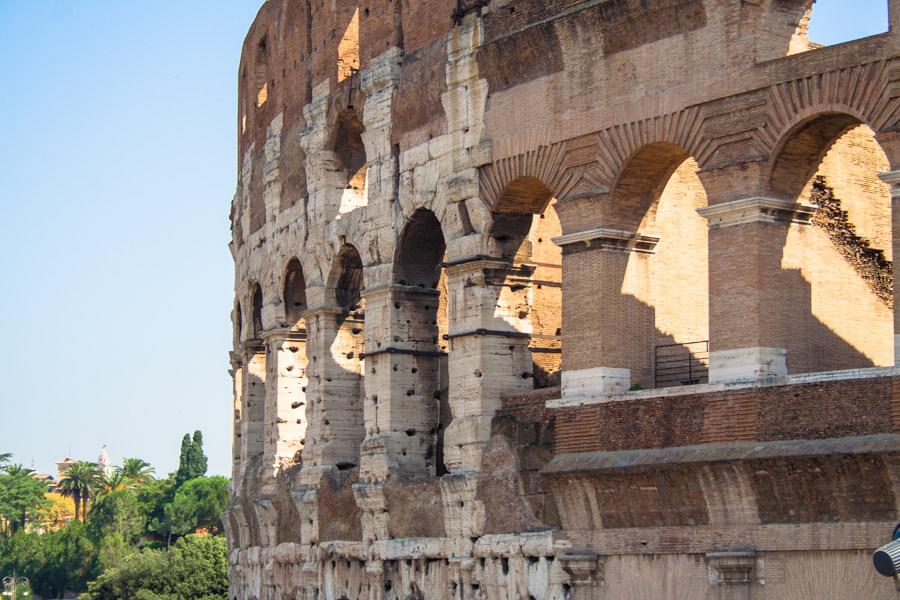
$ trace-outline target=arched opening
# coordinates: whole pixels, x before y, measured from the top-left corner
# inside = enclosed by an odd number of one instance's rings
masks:
[[[296,331],[305,330],[305,326],[302,322],[302,313],[307,309],[306,290],[306,284],[301,264],[298,259],[294,258],[289,262],[285,273],[283,295],[287,326]]]
[[[556,201],[548,187],[537,178],[523,177],[508,184],[494,209],[494,219],[491,233],[492,239],[500,256],[512,264],[506,276],[500,296],[501,313],[520,332],[529,336],[528,348],[531,354],[532,371],[522,375],[531,377],[535,389],[559,386],[562,351],[562,251],[552,240],[561,234],[560,222],[555,209]]]
[[[396,424],[406,435],[405,444],[411,448],[407,453],[408,463],[404,471],[412,475],[443,475],[448,472],[444,463],[444,432],[451,420],[448,392],[449,382],[447,352],[448,347],[447,280],[444,268],[446,245],[440,223],[431,210],[419,209],[412,216],[403,230],[394,261],[395,307],[399,329],[406,334],[399,339],[398,350],[404,354],[393,353],[374,357],[372,368],[396,369],[408,374],[411,393],[392,401],[392,410],[400,408],[405,422]],[[393,406],[402,402],[402,408]]]
[[[251,335],[245,348],[243,360],[243,372],[240,380],[243,387],[241,434],[245,467],[253,467],[250,462],[262,456],[264,450],[266,382],[267,376],[267,354],[260,340],[263,332],[263,294],[261,286],[255,282],[251,289]]]
[[[893,365],[893,310],[892,225],[890,188],[879,179],[879,173],[890,170],[890,165],[871,128],[854,116],[840,113],[824,113],[803,121],[790,131],[776,150],[767,182],[772,194],[780,200],[815,207],[810,226],[791,225],[778,241],[782,242],[778,288],[790,296],[790,302],[775,315],[783,346],[788,350],[788,370],[792,373],[816,372],[842,369]]]
[[[642,147],[627,161],[608,198],[597,203],[598,220],[608,228],[598,247],[606,256],[567,245],[567,277],[583,277],[593,269],[591,261],[601,258],[603,286],[594,289],[598,295],[587,300],[597,305],[596,312],[586,312],[565,327],[575,327],[581,349],[595,349],[604,367],[629,370],[631,389],[647,389],[697,384],[708,381],[709,341],[708,288],[708,226],[697,210],[706,206],[707,197],[697,174],[698,166],[685,149],[671,143],[654,143]],[[586,338],[591,335],[598,339],[595,343]]]
[[[255,59],[255,68],[254,72],[255,78],[256,104],[257,108],[262,107],[266,102],[268,98],[268,79],[269,45],[268,36],[264,35],[257,44]]]
[[[364,436],[364,426],[363,422],[365,318],[364,301],[362,297],[363,283],[363,266],[360,254],[354,246],[345,244],[334,260],[329,279],[329,292],[339,311],[335,316],[333,322],[321,324],[320,331],[325,337],[323,344],[328,353],[324,356],[312,356],[313,361],[324,360],[323,373],[319,385],[322,390],[321,398],[323,405],[319,415],[323,444],[322,459],[325,464],[333,465],[342,470],[354,468],[359,465],[359,449]]]
[[[233,320],[234,334],[234,347],[237,348],[240,346],[243,330],[243,316],[240,302],[236,302],[235,304]]]
[[[359,22],[359,9],[356,8],[343,34],[340,42],[338,46],[338,83],[358,73],[360,65]]]
[[[262,290],[259,284],[254,284],[252,291],[252,339],[259,339],[260,335],[263,331],[263,322],[262,318],[263,304],[263,295]]]
[[[345,188],[343,192],[339,212],[342,214],[367,204],[367,159],[365,146],[362,137],[365,127],[353,107],[341,111],[338,115],[335,130],[333,148],[344,174]]]

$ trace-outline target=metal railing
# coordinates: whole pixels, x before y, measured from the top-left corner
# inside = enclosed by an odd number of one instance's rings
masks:
[[[678,344],[663,345],[655,347],[655,387],[659,388],[707,383],[709,376],[709,341],[702,341]]]

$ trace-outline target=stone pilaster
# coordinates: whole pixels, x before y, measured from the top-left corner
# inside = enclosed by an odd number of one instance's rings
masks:
[[[526,315],[519,316],[514,308],[523,304],[521,296],[528,291],[504,285],[513,268],[508,262],[492,259],[476,259],[452,264],[447,267],[450,354],[449,359],[450,395],[449,400],[453,419],[445,433],[445,464],[450,471],[479,472],[482,451],[489,439],[492,419],[501,402],[501,394],[532,388],[532,360],[528,347],[532,328]]]
[[[265,434],[263,464],[267,474],[275,476],[282,467],[299,461],[299,455],[304,443],[307,424],[306,414],[307,366],[306,346],[307,342],[306,332],[294,332],[287,330],[275,330],[267,333],[265,337],[268,348],[266,405],[265,412]]]
[[[751,197],[711,205],[697,211],[709,221],[710,335],[710,383],[757,381],[787,376],[787,353],[791,344],[791,317],[808,293],[799,273],[782,272],[782,253],[790,228],[808,226],[817,209],[813,206],[766,197]]]
[[[558,558],[564,571],[569,577],[568,586],[571,593],[567,596],[573,600],[592,600],[600,595],[594,593],[597,585],[602,583],[602,577],[601,562],[595,554],[580,554],[578,555],[563,555]]]
[[[258,463],[263,453],[264,445],[264,429],[267,369],[266,365],[267,359],[265,346],[260,342],[250,341],[244,344],[242,363],[243,363],[242,385],[241,436],[241,452],[244,476],[245,478],[254,460]]]
[[[303,314],[308,329],[307,348],[308,359],[307,368],[307,416],[308,424],[304,449],[301,481],[305,484],[318,484],[322,471],[334,468],[351,468],[359,465],[359,447],[364,435],[362,407],[363,383],[362,379],[364,328],[363,313],[345,314],[341,309],[325,307],[309,310]]]
[[[651,337],[655,321],[653,308],[640,299],[648,297],[650,278],[648,258],[654,251],[660,238],[631,231],[612,228],[598,228],[559,236],[552,241],[563,248],[563,355],[562,396],[567,399],[612,395],[628,391],[634,382],[645,387],[652,387]]]
[[[436,321],[439,301],[438,291],[394,284],[366,291],[364,295],[367,314],[372,322],[380,324],[377,329],[369,328],[366,333],[366,393],[365,410],[366,438],[362,450],[361,480],[365,482],[383,481],[392,478],[410,478],[435,476],[436,463],[440,392],[448,383],[441,380],[440,358],[446,355],[440,352]]]

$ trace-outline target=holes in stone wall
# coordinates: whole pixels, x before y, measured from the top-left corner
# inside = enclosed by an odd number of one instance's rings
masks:
[[[442,475],[447,473],[444,463],[444,432],[451,419],[448,395],[447,328],[447,287],[443,264],[445,260],[446,245],[440,223],[432,211],[420,208],[412,216],[402,233],[395,258],[394,283],[400,286],[396,291],[395,309],[402,312],[398,317],[405,325],[406,336],[394,341],[416,354],[405,357],[409,364],[405,366],[414,377],[415,385],[407,394],[413,404],[408,414],[420,427],[407,429],[407,436],[421,438],[426,447],[423,466],[426,471],[417,475]]]

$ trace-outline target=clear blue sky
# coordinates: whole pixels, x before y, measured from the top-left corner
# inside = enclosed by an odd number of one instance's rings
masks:
[[[146,458],[163,474],[176,468],[181,435],[198,428],[203,430],[212,473],[230,473],[230,382],[227,372],[232,296],[232,263],[227,248],[229,229],[227,216],[236,181],[236,74],[242,39],[261,0],[157,0],[150,2],[79,0],[0,0],[0,70],[2,74],[0,156],[0,266],[4,282],[0,289],[0,451],[12,451],[17,461],[52,473],[54,461],[67,454],[94,461],[104,443],[117,464],[125,455]],[[886,0],[818,0],[811,38],[824,44],[886,30]]]

